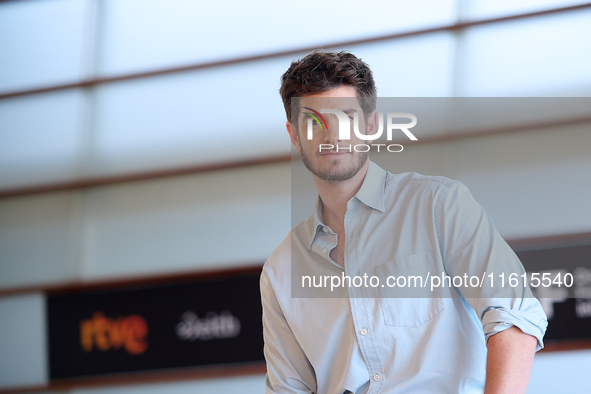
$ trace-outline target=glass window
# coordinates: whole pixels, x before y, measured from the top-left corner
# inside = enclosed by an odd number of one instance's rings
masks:
[[[583,0],[494,0],[471,0],[462,2],[463,12],[463,17],[468,20],[475,20],[499,17],[518,14],[535,12],[587,3],[589,1]]]
[[[455,40],[452,33],[443,32],[401,39],[375,42],[375,43],[342,48],[350,51],[368,63],[373,71],[379,97],[443,97],[453,95],[453,70],[455,51]]]
[[[459,95],[475,96],[587,96],[591,91],[591,34],[591,10],[585,10],[558,14],[490,25],[475,27],[465,31],[461,45],[460,67],[458,69]]]
[[[80,248],[73,248],[73,243],[79,240],[75,234],[73,211],[76,203],[73,193],[52,193],[45,195],[39,195],[5,199],[0,199],[0,287],[9,287],[26,286],[64,282],[72,278],[73,273],[71,267],[72,261],[80,265],[79,256],[75,254]]]
[[[289,67],[291,57],[271,60],[131,81],[102,85],[97,90],[97,129],[95,151],[95,171],[102,173],[126,172],[183,165],[222,162],[273,155],[290,154],[290,143],[285,126],[285,112],[278,92],[280,75]]]
[[[162,0],[110,0],[105,3],[105,35],[102,41],[103,63],[101,69],[104,74],[122,73],[140,69],[148,69],[279,51],[386,34],[454,23],[456,15],[455,0],[386,1],[374,0],[361,3],[357,0],[344,0],[337,3],[306,0],[288,3],[276,1],[256,0],[246,2],[238,0],[226,1],[223,6],[215,2],[197,2],[193,0],[180,0],[173,2]]]
[[[222,171],[93,189],[89,192],[85,227],[87,231],[85,277],[104,278],[162,272],[181,271],[258,264],[263,262],[290,230],[290,167],[289,163],[268,166],[259,166],[229,171]]]
[[[76,90],[65,91],[13,98],[0,101],[0,188],[16,187],[34,183],[40,184],[71,178],[77,172],[75,167],[80,150],[79,116],[82,93]]]
[[[83,43],[84,41],[85,1],[81,0],[29,0],[0,2],[0,91],[11,91],[75,81],[81,77]]]
[[[5,392],[20,386],[48,385],[48,371],[46,334],[45,309],[45,297],[41,292],[0,298],[0,334],[0,365],[0,388]]]

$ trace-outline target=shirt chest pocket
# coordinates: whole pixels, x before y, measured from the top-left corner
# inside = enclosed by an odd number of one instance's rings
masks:
[[[380,307],[385,325],[399,327],[419,327],[435,317],[443,310],[443,301],[438,287],[431,290],[431,276],[439,275],[436,264],[431,251],[427,251],[395,259],[375,267],[375,273],[380,279],[380,286],[378,287]]]

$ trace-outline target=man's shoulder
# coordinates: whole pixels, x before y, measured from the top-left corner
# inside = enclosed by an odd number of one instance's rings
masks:
[[[395,206],[400,206],[400,204],[420,204],[426,206],[432,206],[439,205],[453,190],[463,186],[462,182],[442,176],[425,175],[414,172],[409,172],[394,174],[386,171],[384,190],[384,194],[386,205]]]
[[[461,184],[461,182],[442,176],[425,175],[415,172],[409,172],[394,174],[386,171],[386,184],[396,185],[402,187],[424,188],[443,189],[448,190]]]
[[[297,225],[291,230],[280,244],[273,251],[269,256],[263,267],[263,272],[270,276],[274,277],[280,273],[284,273],[290,271],[290,266],[292,254],[292,249],[294,241],[298,245],[305,243],[305,240],[308,239],[312,230],[314,219],[314,214]]]
[[[283,262],[288,261],[291,254],[291,244],[292,234],[295,229],[294,228],[284,239],[273,251],[269,256],[267,260],[264,264],[263,268],[267,270],[274,269]]]

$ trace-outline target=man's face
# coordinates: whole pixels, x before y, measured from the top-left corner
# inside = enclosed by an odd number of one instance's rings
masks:
[[[288,122],[287,127],[292,141],[297,151],[301,153],[303,162],[310,172],[322,180],[329,182],[336,182],[348,180],[358,173],[368,159],[368,152],[356,152],[352,146],[358,144],[363,144],[367,142],[358,139],[353,131],[353,111],[357,112],[359,119],[359,131],[363,134],[375,132],[375,111],[370,117],[370,121],[366,122],[363,112],[359,104],[355,90],[352,86],[344,85],[324,92],[299,98],[299,107],[297,127]],[[313,113],[310,109],[319,112],[323,109],[336,109],[349,114],[351,140],[339,140],[339,123],[336,115],[326,113],[322,115],[327,124],[322,126],[314,120],[313,127],[312,140],[308,140],[308,120]],[[331,144],[334,148],[328,148]]]

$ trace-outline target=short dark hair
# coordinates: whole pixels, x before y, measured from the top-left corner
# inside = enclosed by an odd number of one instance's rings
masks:
[[[376,87],[371,70],[367,64],[351,53],[346,51],[334,52],[319,50],[309,54],[303,58],[292,62],[289,68],[281,77],[281,86],[279,91],[284,105],[288,121],[292,121],[292,112],[299,110],[296,108],[292,109],[291,98],[304,96],[308,94],[320,93],[341,86],[346,85],[354,87],[366,121],[371,113],[376,107]]]

